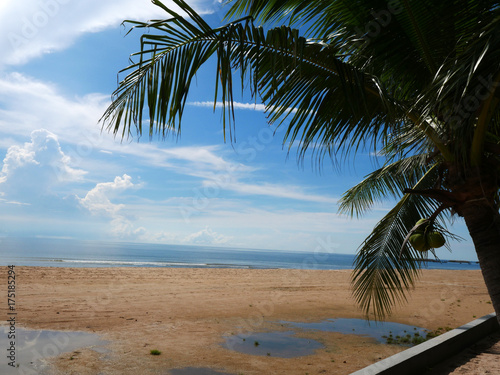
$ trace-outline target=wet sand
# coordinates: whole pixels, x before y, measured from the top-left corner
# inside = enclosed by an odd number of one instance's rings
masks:
[[[286,331],[280,321],[315,322],[333,318],[364,318],[351,296],[350,271],[205,269],[157,268],[46,268],[20,266],[16,269],[16,286],[17,326],[27,328],[95,332],[110,342],[106,353],[86,349],[65,353],[51,360],[51,374],[166,374],[172,369],[192,368],[208,368],[232,374],[347,374],[405,349],[401,346],[380,344],[369,338],[332,332],[302,331],[298,336],[319,341],[324,347],[311,355],[293,358],[249,355],[229,350],[223,346],[225,336],[256,332]],[[425,270],[405,304],[396,308],[388,320],[434,330],[440,328],[454,328],[493,311],[480,271]],[[7,316],[7,302],[0,305],[1,316]],[[1,267],[1,278],[7,281],[7,267]],[[149,353],[153,348],[162,352],[155,357]]]

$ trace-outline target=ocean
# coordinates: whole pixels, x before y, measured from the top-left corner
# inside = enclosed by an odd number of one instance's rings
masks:
[[[178,267],[267,269],[271,268],[292,269],[309,269],[330,270],[353,269],[354,255],[337,253],[299,252],[293,251],[244,249],[220,247],[136,243],[75,240],[73,239],[25,238],[0,237],[0,266],[13,265],[22,266],[69,267]],[[436,269],[471,270],[479,269],[479,265],[475,262],[457,263],[459,262],[430,262],[426,263],[425,268]]]

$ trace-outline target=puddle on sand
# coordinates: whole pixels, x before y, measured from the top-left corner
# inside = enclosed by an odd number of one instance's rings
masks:
[[[275,332],[259,333],[243,334],[226,337],[226,341],[223,346],[228,349],[233,350],[247,354],[256,355],[277,357],[286,358],[290,358],[314,354],[315,350],[325,347],[322,344],[314,340],[294,336],[295,332],[289,331],[287,332]]]
[[[231,375],[231,374],[224,372],[217,371],[209,368],[203,368],[185,367],[187,368],[175,369],[170,370],[169,375]]]
[[[85,332],[38,330],[31,330],[15,327],[15,332],[10,332],[8,327],[2,326],[0,329],[0,349],[8,355],[0,355],[0,372],[2,375],[19,374],[23,373],[28,374],[37,374],[41,373],[44,367],[44,359],[83,348],[98,346],[93,349],[101,353],[107,351],[102,347],[107,343],[100,339],[98,335]],[[8,365],[15,360],[15,367]],[[9,338],[9,334],[15,333],[15,337]],[[15,345],[10,345],[12,340]],[[12,353],[15,357],[9,357]]]
[[[353,334],[371,337],[380,342],[387,343],[388,338],[390,337],[397,341],[397,337],[402,338],[408,337],[406,344],[410,344],[413,338],[425,338],[427,334],[427,330],[423,328],[414,326],[391,322],[377,322],[360,319],[350,319],[340,318],[338,319],[330,319],[316,323],[306,323],[288,322],[282,321],[281,323],[297,328],[308,330],[318,330],[328,332],[336,332],[344,334]],[[405,344],[400,339],[398,343]]]

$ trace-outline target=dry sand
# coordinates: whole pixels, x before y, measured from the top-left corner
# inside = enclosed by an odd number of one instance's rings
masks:
[[[169,374],[169,369],[188,367],[207,367],[233,374],[347,374],[404,349],[398,346],[380,344],[360,336],[318,331],[301,333],[301,336],[318,340],[326,346],[312,355],[288,359],[265,356],[254,356],[231,351],[222,346],[225,335],[252,332],[267,332],[283,329],[279,321],[313,322],[334,318],[363,318],[362,314],[351,297],[350,271],[205,269],[154,268],[45,268],[18,266],[16,270],[18,326],[29,328],[96,332],[109,341],[107,353],[99,353],[89,349],[64,354],[52,360],[51,374]],[[440,327],[454,328],[493,311],[480,271],[425,270],[409,296],[408,303],[396,308],[389,320],[434,330]],[[0,313],[6,317],[7,305],[0,304]],[[149,355],[152,348],[163,353],[158,356]],[[1,277],[6,280],[7,267],[2,267]]]

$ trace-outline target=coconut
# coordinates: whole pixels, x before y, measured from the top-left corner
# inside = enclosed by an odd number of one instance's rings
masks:
[[[427,233],[426,239],[428,244],[433,248],[437,248],[441,247],[445,244],[446,240],[442,234],[436,231],[435,231],[428,234]]]
[[[424,218],[419,220],[418,220],[415,225],[418,226],[416,230],[413,232],[416,233],[423,234],[425,230],[426,230],[428,225],[429,219]]]
[[[428,247],[426,236],[423,236],[425,235],[418,233],[414,233],[416,234],[411,235],[409,239],[410,244],[417,250],[422,252],[425,251],[429,250],[429,245]]]

